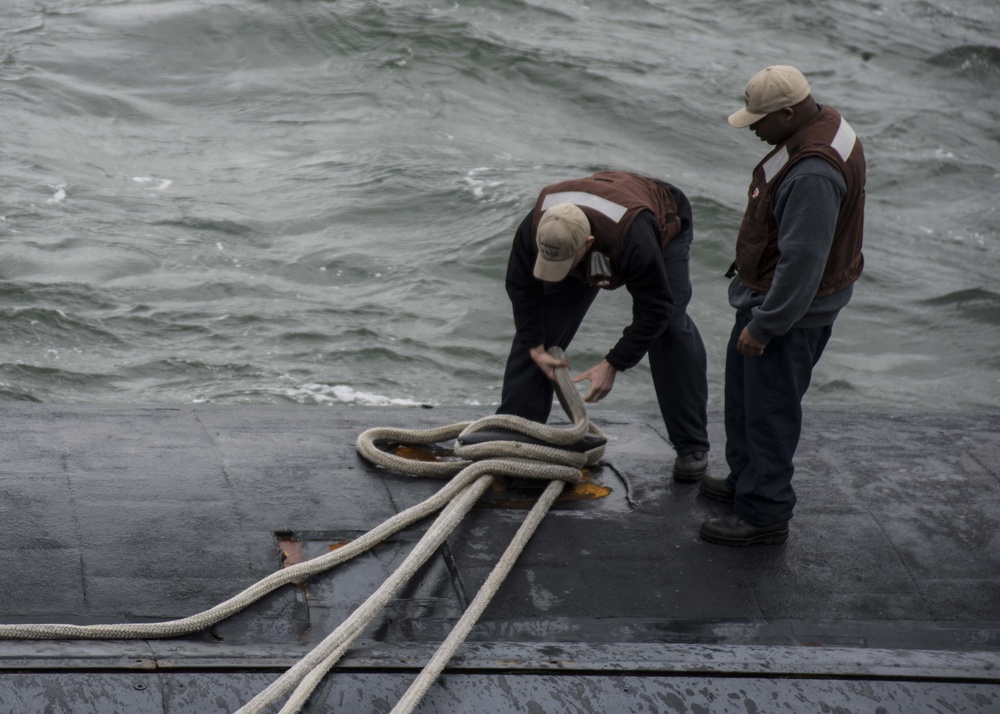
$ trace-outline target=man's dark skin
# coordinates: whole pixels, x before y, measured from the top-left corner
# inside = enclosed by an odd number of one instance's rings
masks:
[[[768,114],[748,127],[759,139],[773,146],[778,146],[786,141],[819,113],[820,108],[810,95],[797,104]],[[766,345],[758,341],[750,334],[748,328],[743,328],[736,346],[737,351],[744,356],[761,356]]]

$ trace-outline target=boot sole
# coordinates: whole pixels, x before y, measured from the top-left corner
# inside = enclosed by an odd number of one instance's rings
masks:
[[[699,488],[699,494],[713,500],[724,503],[732,504],[735,496],[734,492],[729,492],[713,491],[701,488]]]
[[[708,470],[706,469],[701,471],[692,473],[675,470],[673,472],[673,478],[675,481],[688,483],[700,481]]]
[[[765,534],[761,534],[745,538],[735,539],[731,539],[707,534],[703,532],[700,533],[701,538],[711,543],[735,547],[747,546],[757,544],[780,544],[785,542],[788,537],[788,529],[780,532]]]

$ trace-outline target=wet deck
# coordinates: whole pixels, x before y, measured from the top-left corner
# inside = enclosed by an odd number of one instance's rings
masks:
[[[796,477],[799,505],[786,545],[728,549],[698,540],[700,522],[727,509],[668,476],[673,454],[657,416],[596,410],[592,417],[612,437],[604,465],[551,512],[470,638],[417,710],[421,712],[738,712],[757,711],[1000,712],[1000,414],[879,412],[812,406],[807,412]],[[373,426],[431,427],[486,415],[473,409],[216,407],[83,407],[7,404],[0,411],[0,534],[6,550],[0,588],[0,623],[67,622],[79,624],[170,619],[201,612],[282,566],[283,558],[320,555],[431,494],[439,483],[385,472],[364,463],[353,450],[358,433]],[[0,712],[224,713],[237,709],[332,630],[403,559],[426,523],[398,534],[372,552],[298,587],[289,585],[208,632],[172,640],[125,642],[0,642]],[[525,489],[494,490],[320,686],[306,712],[390,710],[484,580],[533,500]],[[723,470],[721,414],[712,412],[713,472]]]

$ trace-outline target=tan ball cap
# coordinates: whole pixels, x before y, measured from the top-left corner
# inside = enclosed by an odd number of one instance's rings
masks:
[[[563,280],[572,268],[574,258],[590,234],[590,225],[585,213],[576,205],[569,203],[561,203],[548,208],[541,216],[536,234],[538,253],[533,273],[535,277],[543,281],[556,282]]]
[[[745,89],[745,107],[732,114],[728,119],[729,124],[736,128],[744,128],[758,121],[768,114],[799,103],[811,94],[811,88],[803,74],[795,67],[783,65],[766,67],[751,78]]]

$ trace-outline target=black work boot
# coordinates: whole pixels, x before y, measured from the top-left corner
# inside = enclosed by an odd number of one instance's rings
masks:
[[[699,485],[699,493],[704,496],[725,503],[732,504],[734,499],[735,493],[733,488],[728,481],[728,477],[704,477]]]
[[[673,467],[673,476],[675,480],[683,482],[693,482],[697,481],[703,477],[707,470],[708,463],[707,452],[701,451],[695,451],[676,458]]]
[[[764,526],[755,526],[742,520],[736,513],[728,516],[706,520],[702,525],[700,531],[700,537],[708,542],[731,546],[744,546],[756,544],[776,544],[783,543],[788,538],[788,520]]]

